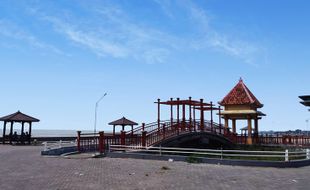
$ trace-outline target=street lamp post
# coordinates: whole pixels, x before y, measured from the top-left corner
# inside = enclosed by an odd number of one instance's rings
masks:
[[[96,133],[96,129],[97,119],[97,110],[99,103],[107,94],[106,92],[96,103],[95,106],[95,115],[94,130],[94,135]]]

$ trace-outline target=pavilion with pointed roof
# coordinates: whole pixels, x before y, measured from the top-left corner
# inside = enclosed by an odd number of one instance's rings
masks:
[[[31,139],[32,123],[35,122],[39,122],[40,120],[25,114],[19,111],[17,111],[17,112],[0,118],[0,121],[2,121],[4,122],[3,131],[3,136],[2,140],[4,145],[7,139],[8,139],[11,145],[13,140],[16,141],[18,140],[14,138],[13,131],[13,127],[14,123],[21,123],[22,125],[20,139],[21,142],[28,141],[29,145],[31,143]],[[26,122],[29,126],[29,131],[28,135],[24,135],[24,125]],[[6,127],[7,123],[10,123],[10,132],[8,136],[6,136]]]
[[[252,129],[252,122],[254,119],[254,137],[258,137],[258,121],[261,117],[266,115],[257,109],[264,107],[260,102],[253,94],[244,83],[241,77],[237,85],[218,103],[222,106],[224,106],[224,111],[220,112],[225,121],[224,125],[227,132],[229,128],[229,120],[233,121],[232,122],[232,132],[236,135],[236,120],[247,120],[248,123],[247,128],[248,133],[247,138],[247,144],[253,144]]]
[[[127,126],[131,126],[131,130],[133,131],[133,127],[134,125],[138,125],[139,124],[135,122],[128,119],[124,117],[122,117],[122,118],[109,123],[109,125],[113,125],[113,135],[115,135],[115,126],[122,126],[122,131],[124,131],[126,125]]]

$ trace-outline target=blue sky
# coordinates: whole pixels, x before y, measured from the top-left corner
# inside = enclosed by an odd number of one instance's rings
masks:
[[[156,106],[153,102],[158,98],[165,100],[171,97],[187,98],[189,95],[196,99],[203,98],[207,101],[219,102],[238,81],[241,76],[245,83],[265,106],[262,110],[268,115],[260,123],[260,130],[274,130],[307,129],[306,121],[310,116],[306,108],[299,104],[298,95],[310,94],[309,77],[310,44],[309,1],[269,1],[265,0],[247,1],[202,0],[198,1],[183,0],[173,1],[168,0],[98,1],[11,1],[1,0],[0,5],[0,62],[1,66],[0,83],[1,90],[0,101],[0,115],[4,115],[20,110],[42,120],[33,127],[40,129],[72,129],[93,130],[95,102],[107,91],[108,95],[99,104],[97,129],[108,131],[107,123],[120,117],[125,116],[138,122],[151,122],[156,120]],[[162,118],[169,118],[168,107],[162,109]],[[239,121],[239,127],[244,127],[244,123]]]

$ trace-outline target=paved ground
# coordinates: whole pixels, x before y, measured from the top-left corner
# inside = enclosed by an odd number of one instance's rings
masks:
[[[33,190],[40,189],[142,189],[205,189],[244,189],[248,190],[253,189],[310,189],[310,167],[306,167],[294,169],[259,168],[253,167],[222,166],[218,165],[198,164],[190,164],[182,162],[153,161],[147,160],[121,159],[104,158],[72,159],[45,157],[40,156],[40,151],[41,147],[21,146],[6,146],[0,145],[0,190],[16,189],[20,190],[25,189]]]

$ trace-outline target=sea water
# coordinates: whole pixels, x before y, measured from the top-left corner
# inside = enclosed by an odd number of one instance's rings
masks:
[[[76,137],[77,135],[77,131],[75,130],[51,130],[37,129],[33,129],[32,132],[32,137]],[[16,131],[19,136],[21,132],[20,130],[19,130],[14,130],[13,133]],[[3,129],[0,129],[0,137],[2,137]],[[84,133],[90,133],[94,131],[85,131],[83,130]],[[6,135],[7,135],[11,132],[8,130],[6,130]],[[28,132],[28,130],[26,127],[24,133]]]

